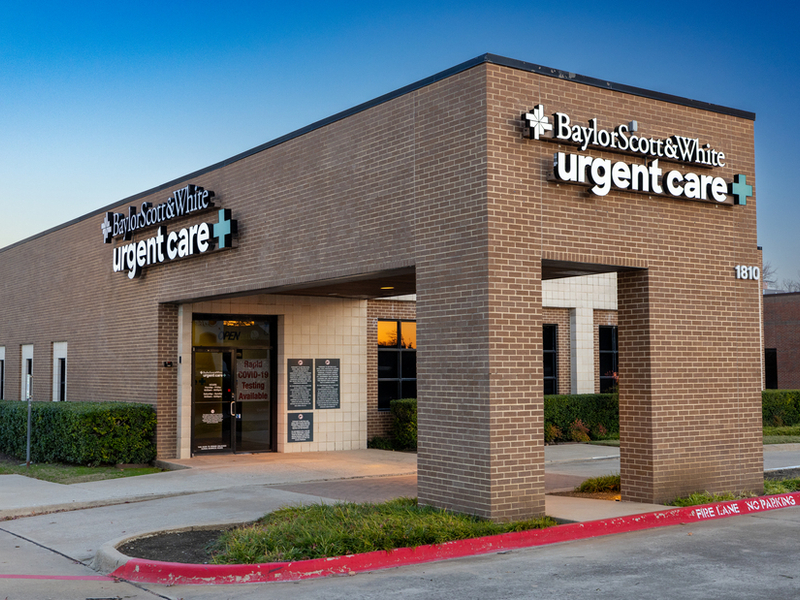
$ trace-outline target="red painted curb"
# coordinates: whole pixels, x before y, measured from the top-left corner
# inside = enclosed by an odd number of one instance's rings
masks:
[[[293,562],[269,563],[249,565],[201,565],[163,562],[132,558],[112,573],[112,577],[131,581],[169,585],[254,583],[298,580],[333,575],[347,575],[367,571],[530,547],[666,526],[698,522],[796,506],[800,503],[800,491],[787,494],[752,498],[588,522],[563,525],[554,527],[418,547]]]

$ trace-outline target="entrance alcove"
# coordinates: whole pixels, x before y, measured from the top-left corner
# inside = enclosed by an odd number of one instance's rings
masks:
[[[620,382],[625,378],[625,391],[619,394],[620,414],[628,415],[626,400],[641,384],[637,377],[646,372],[638,363],[641,356],[625,343],[635,339],[626,335],[624,314],[628,299],[619,297],[618,280],[622,274],[646,273],[646,268],[556,260],[542,260],[543,323],[560,320],[561,324],[555,325],[560,343],[567,348],[558,347],[556,355],[560,366],[555,385],[545,386],[545,393],[574,394],[594,394],[603,392],[605,370],[618,373]],[[613,334],[613,367],[604,364],[609,356],[602,356],[604,334]],[[625,447],[631,423],[620,421],[620,448]],[[621,464],[621,472],[625,491],[633,489],[628,480],[630,467]],[[636,454],[620,451],[627,461]],[[557,391],[549,391],[548,388],[557,387]],[[547,376],[546,364],[542,373]],[[568,313],[569,319],[564,319],[564,313]],[[561,333],[560,328],[566,329],[567,333]]]

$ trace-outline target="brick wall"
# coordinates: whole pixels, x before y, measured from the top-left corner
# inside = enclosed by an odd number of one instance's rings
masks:
[[[752,120],[681,106],[492,65],[489,70],[487,113],[489,138],[504,140],[507,154],[490,145],[489,207],[494,196],[524,198],[532,213],[542,219],[531,227],[529,243],[545,261],[616,265],[626,290],[619,290],[619,322],[623,498],[658,502],[697,489],[758,489],[761,482],[759,296],[759,282],[735,279],[734,265],[760,265],[756,236],[756,197],[748,198],[746,206],[725,206],[615,191],[601,197],[589,194],[585,188],[548,181],[555,151],[578,152],[574,147],[521,138],[520,115],[541,103],[547,115],[558,111],[568,113],[576,125],[597,117],[599,127],[608,129],[636,118],[640,135],[662,139],[674,134],[691,135],[726,153],[726,166],[708,170],[730,182],[737,173],[755,182]],[[621,160],[620,155],[589,149],[582,154]],[[664,163],[661,167],[683,171],[699,169]],[[505,228],[510,237],[516,224],[512,219]],[[522,297],[526,289],[520,285],[512,299]]]
[[[158,306],[158,352],[157,383],[158,395],[156,404],[158,416],[157,430],[156,435],[159,458],[174,458],[177,445],[178,423],[178,381],[177,377],[178,361],[178,307],[174,305],[163,304]],[[164,364],[171,363],[171,367]]]
[[[763,296],[764,322],[764,347],[777,349],[778,389],[800,389],[800,293],[788,293],[786,294],[771,294]]]

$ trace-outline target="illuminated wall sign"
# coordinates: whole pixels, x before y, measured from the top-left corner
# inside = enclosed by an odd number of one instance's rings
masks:
[[[134,232],[138,229],[142,229],[208,209],[214,206],[214,192],[191,184],[173,192],[172,196],[165,202],[156,206],[151,203],[146,202],[141,205],[141,212],[134,206],[128,207],[128,214],[121,213],[107,212],[102,227],[104,243],[111,243],[113,239],[121,237],[126,241],[131,240]]]
[[[552,177],[556,181],[588,186],[594,195],[605,196],[613,189],[723,204],[744,205],[753,192],[744,175],[738,174],[731,183],[718,176],[673,170],[665,171],[659,163],[660,160],[700,166],[704,168],[725,167],[726,154],[707,145],[701,145],[699,139],[676,135],[666,138],[656,138],[637,135],[638,125],[635,121],[618,125],[612,130],[599,128],[597,118],[590,119],[587,126],[573,124],[566,113],[555,112],[552,124],[541,104],[522,116],[525,125],[526,137],[578,146],[581,153],[591,147],[603,151],[620,153],[652,159],[647,164],[631,163],[572,153],[555,152]]]
[[[221,209],[217,211],[218,218],[217,223],[204,222],[170,232],[165,225],[160,225],[152,237],[113,248],[113,272],[127,271],[130,280],[140,276],[146,267],[171,261],[207,253],[215,250],[235,247],[238,231],[238,222],[232,219],[230,209]],[[129,207],[128,214],[107,212],[101,227],[105,243],[111,243],[114,238],[130,241],[135,231],[175,219],[204,211],[213,207],[214,192],[193,185],[189,185],[177,191],[165,202],[157,206],[147,202],[142,204],[140,213],[134,206]]]

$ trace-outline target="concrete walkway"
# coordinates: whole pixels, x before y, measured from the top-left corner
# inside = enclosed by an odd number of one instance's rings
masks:
[[[218,455],[161,462],[161,466],[172,469],[163,473],[80,484],[64,485],[13,475],[0,475],[0,519],[141,502],[224,491],[229,506],[250,504],[250,493],[264,487],[263,494],[273,494],[279,490],[308,497],[306,501],[335,500],[360,501],[380,501],[399,496],[416,496],[416,454],[371,450],[286,454]],[[618,448],[575,444],[545,447],[546,492],[569,491],[588,477],[619,471]],[[546,512],[555,518],[567,521],[581,521],[620,516],[661,509],[660,505],[603,501],[547,496]],[[212,510],[211,514],[196,513],[197,524],[219,523],[219,513]],[[192,514],[195,503],[188,503],[187,510]]]
[[[394,497],[416,495],[416,454],[377,450],[284,454],[220,455],[170,461],[163,464],[172,470],[156,474],[81,484],[63,485],[41,481],[17,475],[0,475],[0,519],[175,497],[223,492],[231,505],[247,505],[251,493],[262,487],[264,496],[281,490],[309,498],[357,501],[379,501]],[[547,493],[571,490],[586,478],[619,472],[619,448],[579,444],[545,446],[545,483]],[[634,514],[662,509],[661,505],[591,500],[553,496],[546,496],[546,514],[567,521],[584,521]],[[765,470],[800,466],[800,444],[764,446]],[[220,514],[200,515],[198,524],[216,522]],[[194,503],[187,503],[187,509],[191,514]]]

